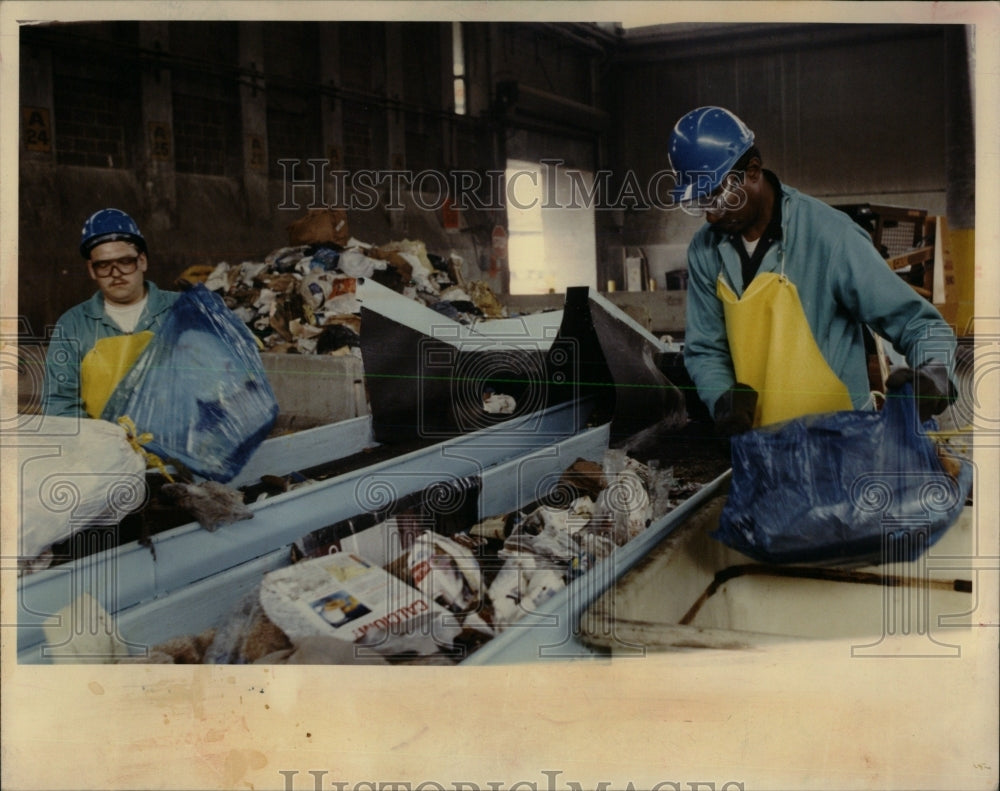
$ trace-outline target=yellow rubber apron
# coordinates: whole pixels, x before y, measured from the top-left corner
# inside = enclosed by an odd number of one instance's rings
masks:
[[[723,302],[725,322],[736,380],[754,388],[759,394],[754,421],[755,428],[814,413],[848,410],[854,408],[847,387],[830,368],[813,336],[795,287],[782,273],[762,272],[754,278],[742,296],[738,297],[719,274],[716,295]]]
[[[99,418],[107,402],[117,385],[134,363],[154,335],[150,329],[132,334],[100,339],[81,361],[80,379],[81,383],[81,397],[87,414],[93,418]]]

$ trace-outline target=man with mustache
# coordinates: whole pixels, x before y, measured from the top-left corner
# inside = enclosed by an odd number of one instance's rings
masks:
[[[103,408],[118,382],[158,330],[179,294],[161,290],[144,276],[148,267],[146,242],[134,220],[120,209],[107,208],[94,212],[83,225],[79,250],[85,260],[89,277],[96,282],[98,290],[91,298],[67,311],[58,320],[47,351],[42,406],[44,412],[51,415],[100,417]]]

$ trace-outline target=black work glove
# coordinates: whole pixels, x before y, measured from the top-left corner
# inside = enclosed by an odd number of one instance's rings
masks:
[[[925,422],[942,411],[955,400],[956,394],[954,388],[949,379],[947,369],[943,363],[932,361],[918,366],[916,370],[906,367],[899,368],[892,372],[886,381],[886,389],[890,391],[899,390],[907,381],[912,384],[920,421]]]
[[[742,433],[752,429],[758,396],[758,392],[748,385],[737,382],[720,396],[714,407],[714,419],[717,432],[727,437]]]

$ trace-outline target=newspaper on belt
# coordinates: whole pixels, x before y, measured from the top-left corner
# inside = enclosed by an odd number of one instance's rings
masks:
[[[262,581],[260,602],[267,615],[293,642],[312,636],[331,636],[371,648],[383,654],[415,652],[421,654],[431,654],[450,647],[460,628],[454,616],[423,593],[382,569],[352,553],[340,552],[294,564],[267,574]]]

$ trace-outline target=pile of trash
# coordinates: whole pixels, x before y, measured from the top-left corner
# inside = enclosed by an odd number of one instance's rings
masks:
[[[602,463],[579,459],[566,469],[550,495],[526,508],[470,523],[460,521],[476,511],[479,484],[466,481],[449,498],[439,491],[418,493],[381,521],[369,514],[367,524],[332,525],[302,537],[292,547],[291,564],[267,574],[218,628],[202,634],[177,638],[155,647],[146,661],[224,663],[455,664],[537,608],[696,491],[702,484],[678,481],[671,468],[661,469],[655,461],[644,464],[618,450],[608,450]],[[434,503],[447,502],[447,513],[433,513]]]
[[[453,252],[447,258],[428,252],[423,241],[405,239],[375,246],[350,236],[345,212],[327,209],[315,210],[288,226],[290,246],[275,249],[260,261],[245,261],[235,266],[223,261],[213,266],[192,266],[179,277],[176,284],[183,289],[199,282],[218,294],[257,338],[264,352],[311,354],[360,354],[360,305],[356,297],[357,281],[367,277],[460,323],[469,324],[483,318],[504,318],[507,312],[484,281],[464,281],[462,258]]]

